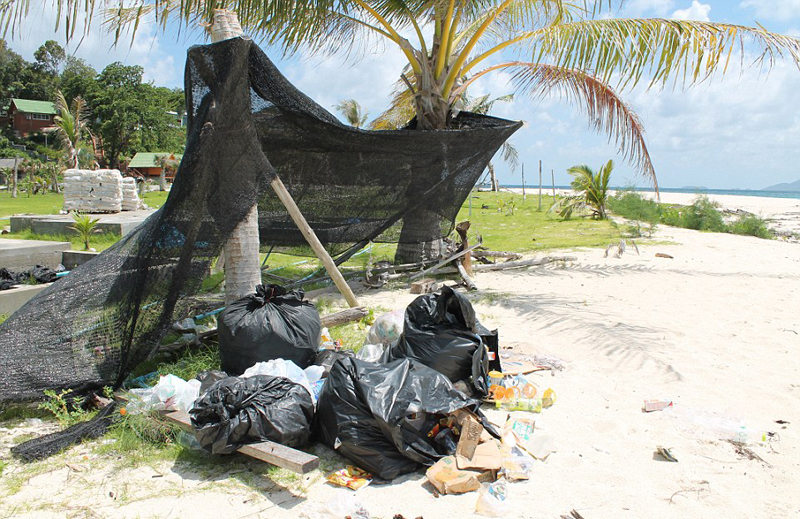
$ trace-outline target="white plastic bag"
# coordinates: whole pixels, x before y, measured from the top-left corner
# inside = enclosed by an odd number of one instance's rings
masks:
[[[307,373],[293,362],[282,359],[274,359],[267,362],[260,362],[255,364],[246,370],[241,376],[243,379],[257,375],[268,375],[286,378],[301,385],[311,394],[313,402],[316,404],[316,397],[312,387],[312,383]],[[314,369],[310,373],[314,376]]]
[[[404,321],[404,309],[398,309],[381,315],[376,318],[367,335],[365,341],[365,345],[389,345],[397,341],[402,333]]]
[[[148,410],[161,410],[173,408],[186,412],[190,409],[199,395],[200,383],[197,379],[186,381],[172,374],[159,377],[159,381],[154,387],[143,389],[133,389],[129,392],[139,400],[133,401],[128,405],[128,412],[134,412]]]

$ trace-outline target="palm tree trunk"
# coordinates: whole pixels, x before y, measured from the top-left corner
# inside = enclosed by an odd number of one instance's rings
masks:
[[[488,169],[490,174],[491,190],[491,191],[495,192],[499,192],[499,187],[494,168],[493,164],[490,162],[488,165]]]
[[[404,217],[398,245],[395,256],[395,264],[414,263],[439,258],[441,254],[442,245],[441,234],[441,217],[436,213],[422,208],[411,212]],[[418,130],[435,130],[448,128],[449,105],[436,91],[433,85],[432,71],[425,67],[419,82],[420,90],[415,93],[414,101],[416,110]],[[416,200],[416,196],[410,192],[408,199],[412,201]]]
[[[245,217],[233,231],[224,247],[225,275],[225,305],[231,303],[255,291],[255,286],[261,283],[261,275],[259,257],[259,234],[257,205],[254,205]],[[237,15],[233,12],[224,10],[216,10],[211,28],[211,40],[216,42],[240,36],[244,33],[239,24]]]
[[[18,194],[18,163],[19,159],[15,157],[14,167],[12,177],[12,189],[11,198],[17,198]]]

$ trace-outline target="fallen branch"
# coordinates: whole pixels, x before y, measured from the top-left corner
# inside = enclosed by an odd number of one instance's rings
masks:
[[[545,265],[551,263],[561,261],[575,261],[577,258],[573,256],[544,256],[546,257],[516,261],[512,261],[503,263],[487,264],[482,264],[473,266],[474,271],[479,272],[494,271]],[[439,269],[429,273],[434,274],[456,273],[457,269],[450,267]]]
[[[480,245],[480,242],[472,246],[448,257],[438,262],[434,266],[424,270],[416,273],[409,277],[409,280],[413,280],[423,276],[430,273],[434,271],[440,267],[457,259],[469,253]]]
[[[474,282],[469,275],[464,265],[460,262],[456,262],[456,267],[468,290],[473,291],[478,289]],[[477,265],[472,268],[475,269]]]
[[[513,252],[484,250],[477,249],[472,252],[472,256],[477,259],[490,257],[495,258],[507,258],[515,260],[523,258],[521,254]]]

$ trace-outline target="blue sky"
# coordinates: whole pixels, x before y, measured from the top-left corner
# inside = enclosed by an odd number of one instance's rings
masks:
[[[668,187],[697,186],[754,189],[800,179],[800,71],[789,62],[778,62],[768,75],[756,68],[733,69],[725,76],[688,89],[646,90],[640,87],[619,94],[641,117],[660,186]],[[618,154],[615,146],[590,128],[586,117],[556,96],[536,103],[520,96],[512,103],[496,105],[495,115],[527,122],[510,140],[519,150],[526,172],[526,184],[538,179],[538,161],[542,159],[546,180],[553,169],[557,184],[568,184],[567,167],[585,162],[595,169],[611,157],[617,166],[612,177],[612,185],[647,184]],[[344,58],[300,55],[284,60],[277,49],[265,49],[286,76],[303,91],[329,110],[341,99],[356,98],[374,117],[386,107],[391,90],[404,62],[402,54],[389,46],[369,45],[358,63],[346,64]],[[146,79],[162,86],[181,87],[186,49],[191,45],[205,42],[201,30],[190,31],[177,38],[174,30],[164,34],[145,24],[131,46],[126,42],[115,48],[99,23],[81,43],[73,42],[66,47],[99,70],[112,61],[143,65]],[[760,23],[770,30],[800,37],[800,0],[627,0],[622,16],[664,17],[714,21],[750,25]],[[41,13],[32,12],[24,29],[9,44],[27,59],[46,38],[63,42],[63,35],[54,31],[54,16],[44,8]],[[478,81],[471,89],[472,96],[487,93],[497,96],[513,91],[502,72]],[[501,183],[520,183],[520,177],[497,160]]]

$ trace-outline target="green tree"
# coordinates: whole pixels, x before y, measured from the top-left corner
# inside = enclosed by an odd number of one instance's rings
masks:
[[[138,151],[150,151],[181,152],[185,140],[185,130],[179,127],[174,116],[167,113],[179,109],[182,114],[183,101],[179,99],[183,92],[151,85],[142,81],[143,68],[139,66],[128,66],[116,62],[107,66],[98,76],[94,88],[89,94],[88,103],[94,117],[91,123],[92,132],[102,143],[104,166],[117,167],[122,156],[132,156]]]
[[[360,128],[364,126],[367,120],[368,115],[361,106],[355,99],[348,99],[342,101],[334,106],[334,107],[345,119],[350,125],[356,128]]]
[[[88,99],[92,93],[97,89],[96,82],[97,71],[84,60],[73,56],[67,56],[65,63],[60,79],[61,90],[67,99],[73,99],[77,97]]]
[[[85,102],[80,96],[73,99],[71,106],[67,102],[62,92],[58,90],[56,98],[55,105],[59,114],[55,116],[54,121],[57,135],[68,155],[68,165],[73,168],[79,168],[78,152],[85,137],[91,138],[88,126],[89,112]]]
[[[610,176],[614,166],[613,161],[609,161],[603,164],[598,172],[594,173],[588,165],[573,166],[566,171],[574,177],[571,187],[575,194],[563,198],[550,208],[564,218],[569,219],[574,212],[588,207],[592,212],[593,218],[602,219],[607,219],[606,205],[608,197],[608,187]]]
[[[66,60],[66,52],[55,40],[48,40],[34,52],[34,58],[38,69],[43,72],[53,77],[59,76],[62,68]]]

